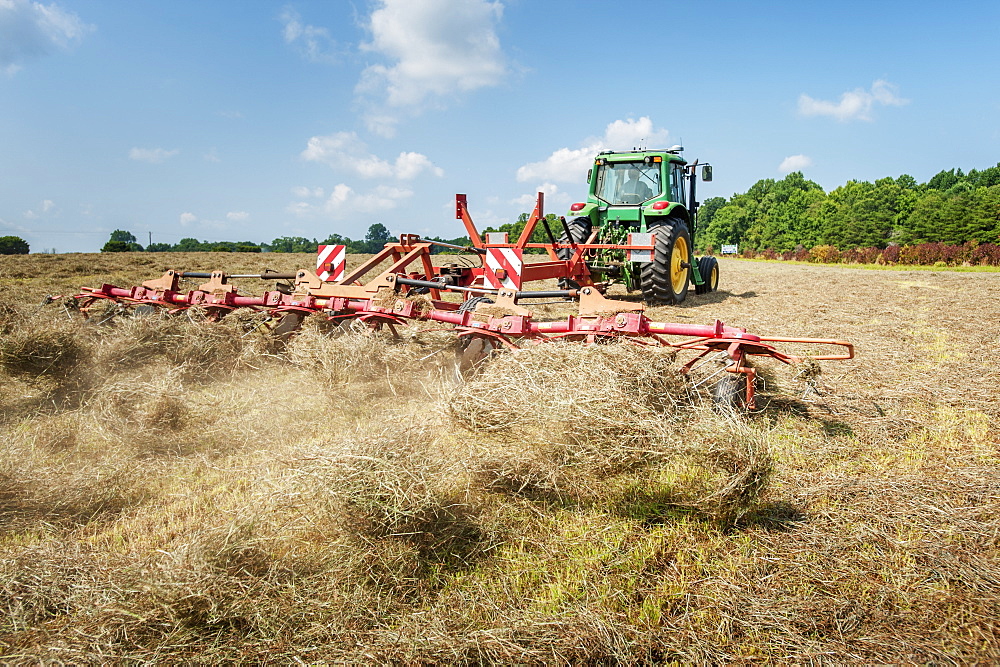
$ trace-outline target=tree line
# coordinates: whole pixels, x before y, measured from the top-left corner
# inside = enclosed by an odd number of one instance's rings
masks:
[[[718,248],[724,244],[737,244],[743,249],[759,252],[787,253],[822,246],[844,251],[860,248],[884,249],[891,246],[990,244],[1000,243],[1000,168],[999,164],[981,171],[954,169],[940,171],[926,183],[919,183],[907,174],[879,179],[874,182],[851,181],[827,193],[815,182],[805,179],[801,172],[792,172],[782,180],[765,179],[757,181],[747,192],[734,195],[728,199],[717,197],[706,200],[699,211],[700,232],[697,241],[700,248]]]
[[[177,244],[161,243],[152,243],[145,247],[139,244],[134,234],[125,230],[115,230],[102,248],[101,252],[245,252],[316,253],[318,245],[345,245],[349,253],[374,254],[381,250],[392,237],[386,227],[381,222],[370,225],[364,239],[356,240],[337,234],[332,234],[323,240],[285,236],[277,238],[268,243],[258,243],[251,241],[200,241],[195,238],[183,238]],[[445,239],[433,236],[429,240],[446,242],[458,245],[469,245],[469,238]]]

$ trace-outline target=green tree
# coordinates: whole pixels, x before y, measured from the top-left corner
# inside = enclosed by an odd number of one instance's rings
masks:
[[[947,190],[959,182],[963,176],[962,170],[951,169],[947,171],[942,170],[933,176],[926,184],[928,188],[939,190]]]
[[[0,238],[0,254],[6,255],[21,254],[29,254],[29,244],[23,239],[17,236],[4,236]]]
[[[194,238],[187,237],[180,240],[173,248],[173,250],[184,252],[192,252],[203,251],[204,249],[202,242]]]
[[[726,204],[726,199],[722,197],[713,197],[702,202],[698,210],[698,223],[701,229],[705,228],[710,224],[716,213],[720,208]]]
[[[129,243],[122,241],[108,240],[102,248],[100,252],[126,252],[130,251]]]
[[[137,243],[136,237],[130,232],[116,229],[111,234],[109,240],[102,249],[102,252],[143,251],[143,247]]]
[[[315,239],[311,240],[304,237],[280,237],[272,241],[268,246],[271,252],[294,253],[315,253],[318,245],[318,243]]]
[[[802,172],[792,172],[778,182],[767,181],[759,190],[759,199],[756,219],[747,233],[747,240],[757,249],[791,250],[798,245],[815,245],[819,230],[817,212],[818,206],[825,198],[825,193],[817,183],[804,179]]]
[[[118,241],[126,243],[136,243],[137,239],[131,232],[117,229],[111,233],[109,241]]]
[[[852,181],[830,192],[820,212],[822,242],[843,249],[862,247],[885,247],[889,241],[905,237],[906,222],[916,204],[917,198],[913,191],[905,189],[894,178],[882,178],[873,183]]]
[[[945,196],[937,190],[928,190],[920,195],[903,225],[898,238],[901,243],[911,244],[940,241],[944,225],[944,212]]]
[[[381,223],[374,223],[369,227],[364,240],[366,247],[368,253],[376,253],[382,250],[385,244],[391,240],[390,234],[387,228]]]

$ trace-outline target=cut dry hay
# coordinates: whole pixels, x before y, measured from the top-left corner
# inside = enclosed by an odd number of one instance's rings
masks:
[[[469,458],[461,448],[452,448],[441,437],[441,424],[433,419],[414,420],[413,414],[386,413],[387,426],[374,432],[367,428],[349,433],[328,453],[320,453],[300,471],[300,479],[318,503],[339,518],[353,555],[350,576],[362,579],[369,587],[395,598],[409,599],[439,587],[442,573],[470,567],[502,542],[502,530],[491,520],[487,502],[471,482]]]
[[[48,321],[40,318],[23,317],[18,315],[16,324],[12,323],[0,338],[0,369],[11,375],[31,380],[49,379],[59,381],[67,379],[88,356],[89,350],[83,340],[79,323],[65,320]]]
[[[422,393],[421,386],[433,379],[440,381],[450,368],[455,342],[454,333],[426,323],[394,328],[387,326],[375,329],[355,320],[330,322],[323,316],[309,316],[303,323],[302,330],[290,340],[282,355],[284,359],[313,373],[326,389],[340,390],[350,385],[377,384],[394,396]]]
[[[173,316],[158,312],[150,314],[117,319],[114,326],[102,332],[100,349],[97,362],[113,371],[123,371],[159,363],[178,368],[185,381],[202,382],[227,377],[238,371],[259,365],[267,345],[265,337],[254,330],[246,331],[243,325],[247,318],[238,315],[231,323],[225,318],[220,322],[206,321],[193,312]]]
[[[456,415],[449,408],[454,390],[423,366],[450,359],[451,348],[432,331],[418,333],[419,352],[380,331],[367,359],[344,356],[367,374],[352,380],[323,369],[324,339],[292,364],[270,349],[233,365],[183,367],[189,353],[173,357],[160,350],[187,335],[177,323],[115,316],[104,326],[84,326],[74,335],[85,356],[57,382],[81,387],[78,402],[54,401],[56,377],[0,369],[0,662],[336,662],[370,664],[944,663],[991,663],[1000,661],[1000,439],[996,428],[998,367],[988,356],[998,334],[982,324],[1000,319],[1000,276],[918,275],[732,262],[724,266],[727,288],[677,308],[654,309],[653,319],[723,320],[756,333],[845,337],[859,344],[857,361],[823,364],[823,375],[807,395],[793,388],[795,368],[780,366],[762,388],[761,414],[733,422],[668,389],[664,406],[637,401],[625,377],[597,378],[597,387],[574,387],[579,404],[567,420],[565,385],[544,363],[522,370],[550,377],[537,392],[522,373],[504,397]],[[149,278],[169,263],[201,270],[259,258],[193,255],[178,261],[151,252],[129,257],[0,256],[0,274],[34,282],[38,297],[19,287],[8,334],[36,318],[61,319],[35,310],[43,294],[57,289]],[[232,326],[236,338],[256,336],[260,313],[234,313],[213,328]],[[676,371],[640,350],[641,359],[615,361]],[[619,425],[604,403],[627,407]],[[290,270],[315,258],[303,256],[278,269]],[[942,293],[956,304],[942,315]],[[887,318],[901,335],[886,337]]]
[[[470,431],[488,439],[477,477],[490,489],[507,491],[525,497],[605,503],[609,494],[624,493],[621,503],[627,513],[629,503],[641,505],[647,518],[681,508],[695,509],[729,526],[755,507],[766,490],[772,464],[764,439],[746,425],[691,404],[689,388],[670,350],[640,347],[624,342],[607,345],[543,344],[495,356],[466,384],[457,390],[447,405],[447,414]],[[619,486],[622,475],[632,475],[623,493]]]

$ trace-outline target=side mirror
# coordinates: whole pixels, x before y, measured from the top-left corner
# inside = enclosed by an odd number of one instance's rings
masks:
[[[592,174],[592,168],[590,169],[588,169],[587,175],[587,179],[586,179],[588,183],[590,182]]]
[[[712,165],[704,165],[702,168],[702,180],[705,182],[712,182]]]

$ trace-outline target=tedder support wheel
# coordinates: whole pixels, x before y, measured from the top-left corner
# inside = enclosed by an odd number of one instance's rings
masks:
[[[696,287],[696,294],[703,294],[716,291],[718,287],[719,279],[719,268],[717,259],[712,256],[705,256],[698,259],[698,269],[704,283]]]
[[[684,301],[689,287],[690,275],[689,267],[691,242],[686,223],[679,218],[671,218],[664,223],[649,229],[655,236],[653,261],[642,265],[641,274],[641,286],[644,300],[651,305],[678,304]]]
[[[460,382],[474,375],[481,363],[492,355],[498,348],[497,341],[491,337],[471,334],[460,337],[457,342],[455,350],[455,379]],[[459,307],[458,312],[473,312],[480,303],[494,303],[493,299],[486,297],[480,296],[468,299]]]
[[[566,225],[569,235],[565,231],[560,237],[559,241],[561,244],[573,242],[574,243],[583,243],[588,239],[592,231],[592,224],[589,217],[578,217],[567,222]],[[560,260],[571,260],[574,251],[570,248],[561,248],[555,252]],[[580,286],[574,281],[567,278],[559,278],[559,285],[561,289],[574,289]]]
[[[732,412],[742,412],[746,407],[746,379],[744,375],[726,372],[722,375],[721,379],[713,385],[712,390],[713,407],[717,410],[725,413]]]

